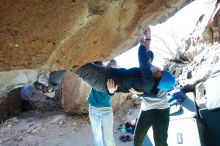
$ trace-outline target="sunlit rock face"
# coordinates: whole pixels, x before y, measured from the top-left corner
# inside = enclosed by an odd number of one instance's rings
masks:
[[[74,69],[88,62],[96,60],[107,60],[116,56],[132,47],[138,40],[141,34],[141,28],[147,24],[157,24],[166,20],[184,6],[191,2],[191,0],[125,0],[89,0],[85,1],[81,0],[55,0],[57,1],[49,0],[40,1],[38,0],[25,0],[19,1],[0,0],[0,71],[4,71],[26,69],[47,70]]]
[[[216,7],[214,12],[213,13],[213,17],[212,17],[208,26],[206,32],[208,31],[210,35],[206,35],[208,34],[206,33],[203,34],[205,39],[209,38],[209,41],[212,43],[217,44],[215,43],[220,43],[220,27],[219,29],[220,25],[220,7],[218,6],[219,4],[217,6],[217,2],[216,5]],[[209,36],[211,37],[206,37]]]
[[[218,45],[220,42],[220,27],[219,29],[220,23],[220,11],[219,2],[217,2],[216,1],[215,6],[211,14],[207,14],[205,13],[198,18],[197,24],[190,36],[185,42],[185,52],[192,56],[196,56],[205,50],[209,50],[207,48],[208,45]]]
[[[180,64],[171,62],[169,65],[170,69],[177,77],[177,86],[189,84],[193,84],[196,88],[196,102],[199,108],[205,108],[203,107],[212,108],[220,108],[219,93],[215,87],[219,84],[220,74],[219,65],[220,67],[220,28],[220,8],[219,1],[216,3],[211,14],[204,13],[198,20],[197,26],[195,28],[188,39],[185,42],[184,52],[187,57],[191,58],[191,59]]]

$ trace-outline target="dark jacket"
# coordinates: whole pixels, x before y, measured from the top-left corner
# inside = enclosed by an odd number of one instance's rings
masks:
[[[117,92],[129,92],[129,88],[133,88],[138,91],[143,91],[148,94],[151,94],[153,88],[155,83],[155,81],[152,75],[151,66],[151,62],[153,59],[153,53],[151,50],[147,50],[144,46],[140,46],[138,50],[138,56],[140,68],[132,68],[128,69],[122,68],[113,68],[107,69],[107,72],[108,78],[112,78],[118,86],[118,88]]]
[[[151,67],[151,63],[149,62],[150,58],[152,60],[153,53],[150,50],[146,51],[145,47],[141,46],[139,48],[138,58],[139,57],[140,68],[132,68],[128,69],[122,68],[107,68],[98,66],[92,63],[87,64],[82,67],[78,70],[74,72],[79,76],[91,86],[95,89],[102,92],[107,91],[106,83],[108,78],[110,78],[114,80],[116,85],[118,85],[118,88],[116,92],[129,92],[129,88],[133,88],[138,91],[143,91],[149,93],[151,93],[154,86],[154,78],[152,77],[152,73],[150,69]]]

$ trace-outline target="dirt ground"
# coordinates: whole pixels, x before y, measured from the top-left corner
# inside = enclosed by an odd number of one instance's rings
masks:
[[[67,114],[61,111],[55,111],[41,112],[37,110],[25,112],[4,122],[0,126],[0,146],[93,146],[93,141],[91,128],[88,116],[84,114],[73,115]],[[135,108],[130,110],[121,118],[115,118],[114,127],[114,138],[117,146],[128,146],[132,145],[132,141],[130,142],[124,142],[120,141],[119,136],[123,134],[118,130],[119,125],[126,122],[136,118],[138,116],[139,108]],[[133,141],[133,135],[129,133],[124,133],[131,135]]]

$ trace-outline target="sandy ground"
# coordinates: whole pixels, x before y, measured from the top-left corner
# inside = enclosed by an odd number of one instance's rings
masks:
[[[91,128],[88,117],[87,115],[70,115],[59,111],[45,112],[40,112],[36,110],[35,111],[31,111],[23,113],[18,116],[9,119],[0,125],[0,146],[93,146],[93,141]],[[117,146],[128,146],[132,145],[132,141],[130,142],[123,142],[119,140],[119,136],[123,134],[117,130],[120,124],[127,121],[134,119],[138,116],[139,109],[138,108],[131,110],[121,119],[115,120],[114,127],[114,135],[115,141]],[[130,133],[125,133],[131,135]]]

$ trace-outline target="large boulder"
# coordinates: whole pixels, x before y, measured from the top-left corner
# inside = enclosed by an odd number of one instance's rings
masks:
[[[71,113],[75,113],[82,112],[86,111],[87,109],[88,104],[87,103],[86,98],[90,90],[90,86],[85,82],[84,82],[76,75],[72,72],[71,71],[67,71],[64,75],[64,76],[61,82],[60,90],[60,94],[58,95],[59,103],[65,112]]]
[[[21,69],[53,70],[74,69],[88,62],[96,60],[107,60],[114,57],[127,50],[136,44],[142,32],[141,29],[145,24],[157,24],[166,20],[183,7],[191,2],[192,0],[133,0],[119,0],[115,1],[111,0],[40,0],[24,0],[20,1],[0,0],[0,71],[5,71]]]
[[[38,71],[32,70],[14,70],[12,71],[8,71],[0,72],[0,96],[2,95],[6,95],[7,97],[7,93],[11,91],[13,89],[31,84],[37,80],[38,78]]]

